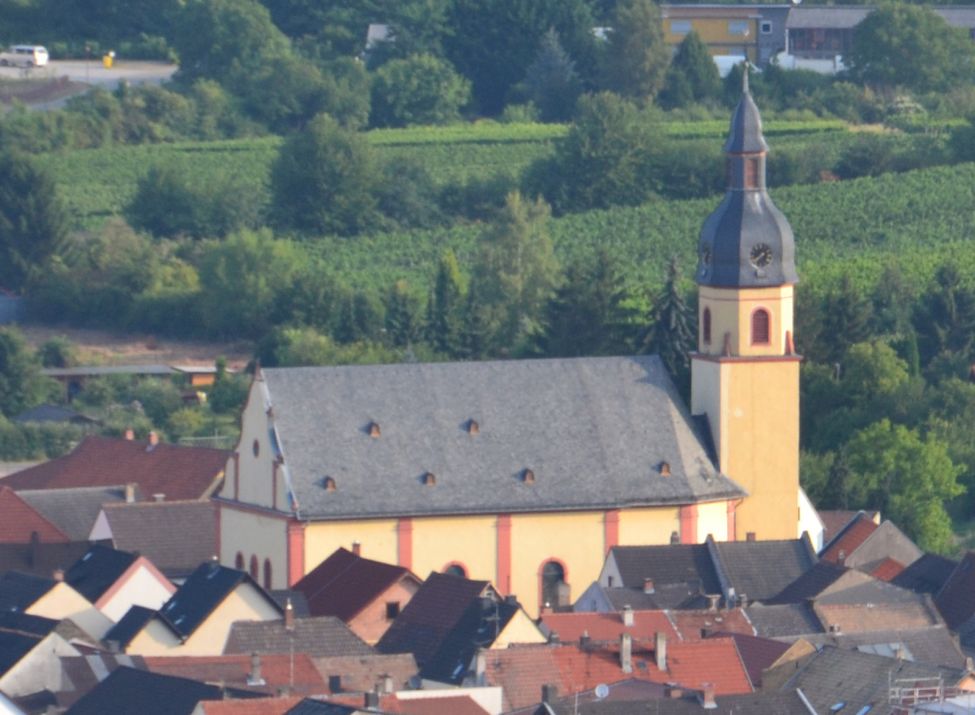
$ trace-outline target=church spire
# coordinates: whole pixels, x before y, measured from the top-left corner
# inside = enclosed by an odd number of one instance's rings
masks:
[[[706,221],[702,229],[699,246],[698,284],[719,287],[756,287],[793,284],[798,281],[794,261],[794,238],[789,223],[773,203],[766,190],[766,158],[768,147],[763,136],[761,116],[749,89],[747,63],[743,70],[741,98],[732,116],[728,138],[724,146],[727,159],[727,190],[724,200]]]

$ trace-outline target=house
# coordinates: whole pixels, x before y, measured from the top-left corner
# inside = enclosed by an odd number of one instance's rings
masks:
[[[935,604],[949,627],[959,635],[962,645],[968,647],[975,645],[975,597],[975,552],[970,551],[965,554],[941,589],[935,597]]]
[[[69,454],[17,472],[4,478],[3,485],[15,489],[55,489],[136,484],[143,497],[159,500],[205,500],[221,486],[228,453],[222,450],[164,444],[152,438],[147,442],[98,436],[88,436]]]
[[[268,621],[282,619],[283,609],[245,572],[224,567],[213,561],[201,564],[157,612],[135,605],[105,636],[105,640],[127,653],[137,655],[218,655],[222,653],[232,626],[237,621]]]
[[[306,653],[296,651],[295,653],[218,655],[214,656],[156,656],[143,658],[148,671],[158,674],[190,679],[220,686],[270,695],[286,692],[296,695],[321,695],[329,693],[327,684]]]
[[[193,499],[176,501],[108,503],[104,505],[94,523],[88,538],[92,541],[104,541],[112,544],[115,549],[138,553],[145,557],[170,579],[182,580],[195,571],[199,564],[212,559],[219,551],[217,545],[218,529],[216,508],[210,501]],[[257,561],[251,563],[249,572],[256,581],[259,576]]]
[[[56,631],[59,621],[23,613],[0,610],[0,691],[11,697],[18,697],[44,690],[57,691],[60,687],[60,671],[57,660],[59,656],[78,655],[78,650]]]
[[[313,657],[314,664],[329,684],[329,691],[333,693],[350,692],[367,692],[379,690],[389,692],[407,689],[419,670],[415,658],[411,653],[397,654],[373,654],[363,655]]]
[[[73,542],[89,542],[93,526],[104,504],[111,503],[121,503],[138,499],[139,495],[136,485],[123,485],[118,485],[56,489],[22,489],[17,491],[17,495],[30,505],[60,530]]]
[[[483,649],[506,648],[510,644],[545,643],[547,638],[512,597],[502,598],[488,582],[470,580],[455,575],[430,573],[425,582],[376,645],[380,653],[412,653],[416,658],[421,679],[458,686],[464,682],[476,658]]]
[[[939,592],[954,570],[959,565],[957,561],[935,554],[925,554],[908,566],[891,580],[892,584],[921,593],[927,593],[933,595]]]
[[[697,33],[713,55],[747,59],[754,64],[764,66],[785,49],[785,28],[790,9],[790,5],[728,5],[705,3],[701,4],[661,4],[661,10],[665,42],[675,50],[682,40],[692,31]]]
[[[117,622],[135,605],[155,610],[162,606],[177,589],[146,557],[95,544],[65,572],[64,580],[113,622]]]
[[[0,544],[0,574],[10,571],[15,571],[29,575],[46,577],[56,571],[65,569],[87,551],[90,546],[89,541],[46,543],[36,540],[26,544]]]
[[[496,584],[501,595],[516,595],[533,615],[545,604],[569,606],[573,588],[594,581],[610,548],[632,544],[745,540],[795,540],[804,522],[799,484],[799,363],[793,340],[795,249],[791,227],[768,195],[765,184],[766,147],[759,113],[745,81],[725,146],[731,183],[724,199],[702,226],[698,252],[699,330],[697,350],[692,357],[691,405],[685,406],[657,356],[265,369],[256,372],[242,418],[242,430],[219,495],[221,562],[233,564],[238,555],[270,564],[273,588],[294,584],[336,548],[359,542],[362,555],[421,573],[451,571]]]
[[[61,685],[55,692],[57,705],[62,708],[68,708],[93,689],[119,667],[127,667],[145,670],[144,660],[140,657],[102,651],[98,651],[75,656],[60,657]]]
[[[294,585],[294,589],[304,595],[308,603],[310,613],[316,616],[334,616],[345,622],[351,630],[368,643],[375,644],[421,586],[421,580],[406,568],[361,557],[354,551],[339,548]],[[241,553],[239,561],[244,560]]]
[[[67,535],[7,486],[0,486],[0,543],[21,544],[28,544],[32,542],[67,543],[71,540]]]
[[[624,609],[620,614],[601,613],[544,613],[539,624],[550,639],[557,635],[557,641],[565,643],[617,642],[625,632],[636,642],[644,641],[648,643],[654,643],[656,638],[661,637],[672,640],[680,639],[677,631],[667,614],[662,611],[635,611],[631,609]]]
[[[42,404],[27,410],[13,417],[13,421],[24,424],[29,423],[44,423],[71,424],[82,427],[95,427],[100,424],[98,420],[87,416],[64,406],[51,404]]]
[[[58,621],[69,619],[92,638],[98,640],[112,627],[112,621],[98,610],[86,598],[64,581],[62,572],[57,574],[58,578],[48,578],[15,572],[6,572],[0,576],[0,611],[10,611],[52,619]]]
[[[722,591],[720,578],[716,570],[711,551],[705,543],[637,546],[618,546],[610,549],[598,578],[598,585],[608,589],[619,587],[644,594],[655,608],[697,608],[707,605],[707,595],[720,595]],[[587,593],[594,599],[597,593]],[[587,600],[583,596],[579,602]]]
[[[329,616],[306,618],[294,618],[286,607],[284,620],[270,621],[240,621],[233,624],[224,648],[224,654],[278,654],[296,652],[317,658],[336,656],[353,656],[372,655],[375,651],[360,638],[340,619]]]
[[[890,580],[922,556],[923,552],[898,528],[891,521],[884,521],[878,525],[867,513],[860,512],[826,544],[820,555],[823,560],[872,573]]]

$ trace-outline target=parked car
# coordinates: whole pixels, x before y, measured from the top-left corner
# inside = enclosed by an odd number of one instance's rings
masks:
[[[45,66],[48,62],[49,57],[48,52],[45,47],[34,45],[13,45],[0,53],[0,66],[40,67]]]

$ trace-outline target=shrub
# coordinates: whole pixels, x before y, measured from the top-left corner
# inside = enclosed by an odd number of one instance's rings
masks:
[[[392,60],[378,69],[373,80],[371,122],[375,126],[406,126],[416,124],[444,124],[458,119],[460,109],[470,101],[470,83],[456,72],[448,62],[422,53],[402,60]]]

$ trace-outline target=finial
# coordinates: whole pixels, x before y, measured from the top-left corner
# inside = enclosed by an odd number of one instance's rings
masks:
[[[742,94],[745,95],[749,94],[749,63],[747,57],[742,64],[743,69],[742,74]]]

